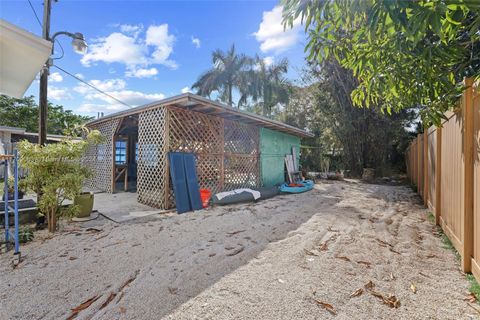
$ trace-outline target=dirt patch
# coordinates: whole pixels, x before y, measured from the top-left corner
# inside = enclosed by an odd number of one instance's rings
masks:
[[[478,314],[463,301],[469,284],[460,272],[453,254],[442,247],[440,239],[432,233],[432,226],[425,218],[427,213],[418,203],[417,196],[405,187],[376,185],[347,182],[337,182],[314,186],[314,190],[304,194],[278,197],[257,203],[216,208],[199,212],[164,217],[150,221],[116,225],[108,221],[96,232],[81,230],[65,232],[45,241],[35,241],[22,249],[26,261],[13,271],[6,256],[0,256],[0,309],[6,311],[7,319],[58,319],[70,317],[73,309],[78,319],[277,319],[471,319]]]

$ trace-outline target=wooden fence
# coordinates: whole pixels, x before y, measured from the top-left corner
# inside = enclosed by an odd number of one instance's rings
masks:
[[[430,127],[416,137],[408,148],[406,153],[407,175],[412,184],[416,186],[418,192],[424,201],[424,205],[434,213],[436,222],[444,231],[462,258],[462,268],[464,272],[472,272],[480,282],[480,86],[471,79],[465,79],[466,89],[461,98],[455,111],[446,113],[441,127]]]

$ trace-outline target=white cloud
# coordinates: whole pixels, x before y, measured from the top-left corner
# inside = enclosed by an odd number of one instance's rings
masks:
[[[49,81],[52,82],[62,82],[63,80],[63,76],[59,73],[58,72],[54,72],[49,75]]]
[[[99,61],[107,63],[121,63],[130,66],[141,64],[145,64],[147,61],[145,55],[145,48],[138,44],[135,38],[124,35],[124,34],[115,32],[104,38],[93,40],[93,42],[89,47],[89,51],[82,57],[81,61],[84,66],[91,66],[92,63]]]
[[[66,88],[60,88],[52,86],[49,86],[47,93],[48,97],[48,99],[57,100],[57,101],[62,100],[67,100],[72,98],[72,97],[68,89]]]
[[[147,29],[145,43],[155,48],[151,56],[151,62],[168,66],[175,69],[179,66],[173,61],[168,59],[170,55],[173,51],[173,45],[176,39],[173,35],[168,34],[168,24],[163,24],[158,26],[152,25]]]
[[[123,90],[119,91],[111,91],[107,93],[112,96],[130,105],[136,106],[164,99],[165,95],[160,93],[148,94],[137,91],[127,90]],[[106,102],[113,105],[119,103],[111,98],[100,93],[96,93],[91,96],[86,98],[95,98]]]
[[[138,91],[127,89],[127,83],[122,79],[109,79],[105,80],[91,80],[89,83],[113,97],[129,105],[136,106],[164,99],[166,95],[159,93],[145,93]],[[122,110],[128,107],[124,105],[106,95],[101,93],[82,83],[81,83],[72,90],[83,95],[86,101],[77,110],[83,112],[112,111]]]
[[[126,106],[122,104],[100,104],[88,103],[84,103],[77,108],[76,111],[81,112],[87,113],[100,112],[112,112],[119,111],[127,108],[126,107]]]
[[[267,67],[273,64],[274,62],[274,57],[270,56],[266,56],[268,57],[263,58],[263,63],[264,61],[265,66],[267,66]]]
[[[93,80],[89,81],[90,84],[103,91],[121,90],[125,88],[126,86],[126,82],[122,79],[109,79],[105,80]],[[80,84],[72,89],[75,91],[83,95],[93,91],[93,89],[87,85],[83,83],[78,83]]]
[[[156,68],[152,67],[153,68],[142,69],[142,68],[134,70],[129,70],[124,74],[128,77],[145,78],[152,77],[158,74],[158,70]]]
[[[84,75],[80,73],[76,73],[75,76],[81,79],[84,79]]]
[[[144,28],[143,24],[133,25],[123,24],[119,26],[121,31],[121,32],[133,35],[135,37],[137,37],[138,36],[140,32],[142,32]]]
[[[300,19],[295,20],[293,24],[293,28],[288,28],[284,29],[282,22],[282,6],[276,6],[270,11],[263,12],[263,18],[258,30],[254,35],[260,44],[260,48],[262,52],[267,52],[272,51],[276,53],[279,53],[286,50],[295,44],[299,40],[301,29],[300,27],[301,23]]]
[[[185,87],[181,89],[181,93],[190,93],[192,92],[190,88],[188,86],[186,87]]]
[[[119,27],[121,32],[115,32],[105,37],[94,39],[89,46],[89,52],[82,57],[81,61],[83,65],[88,67],[98,62],[103,62],[108,64],[115,63],[125,64],[127,72],[133,75],[134,71],[142,69],[147,70],[147,67],[158,64],[174,69],[178,67],[177,63],[170,58],[176,38],[171,34],[168,33],[168,24],[152,25],[148,26],[144,39],[140,36],[143,31],[143,25],[120,25]],[[154,68],[149,69],[150,75]],[[144,70],[142,74],[145,76]]]
[[[201,44],[201,43],[200,39],[192,36],[191,39],[192,43],[197,49],[200,48]]]

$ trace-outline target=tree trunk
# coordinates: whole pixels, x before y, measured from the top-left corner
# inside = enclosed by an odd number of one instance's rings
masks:
[[[233,87],[231,83],[229,83],[228,86],[228,93],[229,105],[232,106],[233,106],[233,100],[232,93]]]

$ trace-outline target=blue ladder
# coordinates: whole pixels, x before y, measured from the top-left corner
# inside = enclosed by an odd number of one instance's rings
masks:
[[[19,226],[18,203],[18,155],[17,150],[14,150],[14,155],[0,155],[0,160],[3,160],[4,170],[4,199],[5,243],[5,251],[9,250],[11,239],[14,243],[14,265],[18,265],[21,256],[19,248]],[[9,201],[9,189],[8,185],[9,167],[9,162],[13,160],[14,178],[14,207],[10,208]],[[12,209],[14,213],[14,230],[12,234],[11,232],[9,222],[9,209]]]

